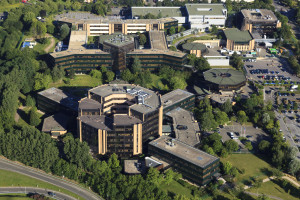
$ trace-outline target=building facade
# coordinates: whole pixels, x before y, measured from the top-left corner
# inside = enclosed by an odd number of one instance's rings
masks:
[[[149,154],[166,162],[173,168],[177,171],[182,174],[183,178],[187,179],[187,180],[199,185],[205,185],[209,183],[219,171],[219,165],[220,159],[207,153],[186,144],[176,139],[166,136],[163,136],[153,141],[148,144],[148,148]]]
[[[116,84],[112,85],[103,85],[92,89],[88,91],[88,97],[83,99],[79,102],[78,119],[78,136],[81,141],[86,141],[96,153],[103,155],[115,153],[121,157],[126,158],[141,154],[143,151],[143,145],[150,138],[162,135],[162,125],[163,105],[162,107],[160,96],[152,91],[135,85],[127,84]]]
[[[255,47],[255,41],[252,35],[249,31],[241,31],[236,28],[231,28],[224,30],[224,32],[226,39],[226,48],[233,51],[250,51],[254,49]]]
[[[281,23],[276,16],[271,10],[263,9],[243,9],[240,14],[242,21],[241,30],[247,30],[251,33],[257,33],[261,36],[267,35],[268,36],[273,36],[273,34],[277,29],[281,27]]]

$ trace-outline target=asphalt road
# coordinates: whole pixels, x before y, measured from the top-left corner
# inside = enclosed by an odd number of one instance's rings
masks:
[[[86,189],[72,182],[67,181],[61,178],[51,175],[45,173],[36,169],[22,165],[12,161],[6,159],[2,157],[0,157],[0,169],[2,169],[15,172],[26,175],[33,178],[52,184],[56,186],[67,190],[87,200],[103,200],[103,198],[102,198],[93,192]]]
[[[76,198],[70,196],[56,191],[54,192],[52,190],[40,188],[28,187],[0,187],[0,194],[18,193],[28,194],[33,193],[43,194],[44,195],[53,198],[53,199],[62,200],[76,200]],[[55,196],[50,196],[49,193],[50,192],[56,193],[55,194]]]

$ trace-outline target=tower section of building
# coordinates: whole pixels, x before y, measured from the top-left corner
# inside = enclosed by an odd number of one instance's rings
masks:
[[[88,97],[83,99],[79,102],[78,117],[78,136],[81,141],[86,141],[91,147],[94,152],[102,155],[115,153],[124,159],[135,155],[142,154],[143,150],[143,145],[150,137],[154,138],[162,134],[162,121],[163,109],[160,96],[152,91],[135,85],[127,84],[119,84],[117,85],[103,85],[92,89],[88,91]]]

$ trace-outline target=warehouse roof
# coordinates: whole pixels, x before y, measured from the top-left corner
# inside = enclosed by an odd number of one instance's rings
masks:
[[[231,40],[235,42],[248,42],[252,40],[253,40],[253,36],[251,35],[249,31],[241,31],[236,28],[230,28],[225,30],[224,29],[224,33],[227,39],[230,40]]]
[[[209,70],[204,72],[204,79],[207,81],[220,85],[236,85],[246,81],[246,78],[243,72],[232,69],[228,69],[224,68],[222,69],[211,69]]]
[[[181,17],[182,15],[182,11],[181,13],[180,7],[132,7],[131,9],[133,18],[135,16],[144,16],[149,13],[154,15],[157,16],[161,13],[162,17]]]
[[[186,43],[182,45],[182,48],[185,50],[199,50],[203,51],[206,50],[206,45],[201,43]]]
[[[184,143],[176,139],[172,139],[172,138],[167,136],[163,136],[159,138],[150,142],[149,145],[160,149],[174,155],[175,156],[201,167],[201,168],[205,168],[209,165],[219,160],[219,158],[218,158],[198,149]],[[171,142],[173,142],[173,146],[172,147]]]
[[[224,9],[227,10],[224,4],[185,4],[186,8],[189,15],[225,15],[225,13],[223,11]]]

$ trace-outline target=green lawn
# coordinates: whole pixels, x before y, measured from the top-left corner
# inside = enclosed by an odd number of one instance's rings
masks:
[[[33,48],[33,50],[39,53],[40,54],[45,54],[45,53],[44,49],[50,45],[51,41],[49,38],[45,44],[43,44],[39,42],[37,42],[37,43]]]
[[[14,194],[8,193],[10,194],[0,194],[0,200],[20,200],[18,199],[25,200],[31,200],[33,199],[26,196],[28,195],[24,194],[20,194],[18,193]]]
[[[11,10],[12,9],[22,6],[24,5],[21,3],[15,3],[17,4],[13,4],[1,5],[0,8],[0,12],[2,12],[7,11],[7,12]]]
[[[29,177],[25,175],[9,171],[4,170],[0,170],[0,187],[19,186],[26,186],[33,187],[46,188],[54,191],[58,191],[83,200],[84,199],[75,194],[69,191],[58,187],[48,183]]]
[[[237,181],[240,182],[245,183],[250,177],[254,177],[263,178],[261,179],[267,178],[267,174],[270,170],[272,167],[266,162],[255,155],[251,154],[233,154],[225,158],[221,158],[221,161],[224,162],[229,161],[231,164],[239,169],[245,169],[245,173],[241,174],[237,177]]]
[[[151,74],[152,81],[151,84],[148,84],[147,87],[151,89],[153,89],[164,90],[165,86],[162,82],[161,78],[162,80],[162,78],[155,74]]]
[[[176,181],[173,180],[169,185],[168,185],[164,183],[161,184],[160,188],[166,192],[175,193],[173,194],[179,195],[183,195],[189,198],[190,198],[194,197],[192,196],[192,192],[189,188],[185,187]]]
[[[75,78],[70,80],[70,84],[67,84],[62,81],[62,80],[55,83],[51,83],[49,87],[55,87],[59,88],[64,87],[93,87],[97,86],[101,84],[101,81],[98,79],[94,78],[89,75],[84,74],[82,75],[76,75]]]
[[[298,191],[294,188],[293,190],[291,187],[290,192],[286,191],[275,181],[270,181],[263,183],[259,189],[252,188],[248,190],[254,193],[256,193],[270,195],[278,197],[282,199],[289,200],[299,200],[300,196],[299,192],[299,188]]]

